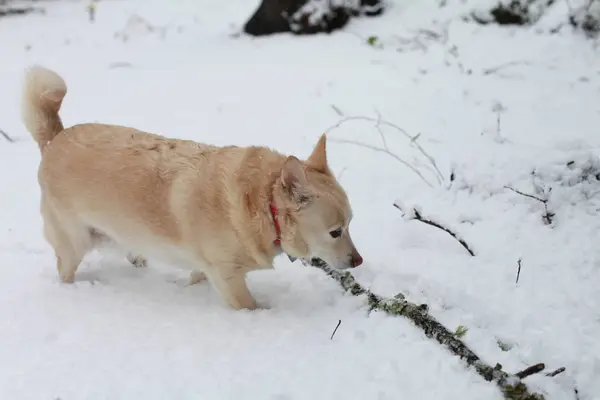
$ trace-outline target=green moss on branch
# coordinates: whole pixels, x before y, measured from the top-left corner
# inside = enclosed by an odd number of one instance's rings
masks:
[[[310,265],[321,269],[340,284],[344,290],[356,296],[366,295],[368,304],[371,310],[379,310],[394,316],[402,316],[408,318],[417,326],[423,330],[427,337],[434,339],[455,355],[462,359],[487,381],[493,382],[500,388],[506,400],[545,400],[542,395],[529,392],[526,386],[517,376],[506,373],[499,364],[493,367],[484,362],[464,343],[428,313],[428,306],[408,302],[401,293],[392,299],[383,297],[371,292],[358,283],[349,272],[332,269],[326,263],[319,259],[311,259]]]

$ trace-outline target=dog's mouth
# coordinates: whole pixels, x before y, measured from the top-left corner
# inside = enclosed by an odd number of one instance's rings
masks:
[[[315,267],[326,270],[335,269],[346,269],[345,267],[339,268],[338,266],[334,266],[329,264],[320,258],[315,257],[311,257],[309,258],[302,258],[300,259],[303,265]]]
[[[354,268],[350,265],[338,265],[336,264],[332,265],[317,257],[302,258],[298,258],[288,255],[291,262],[298,260],[305,266],[310,266],[315,267],[326,270],[344,270]]]

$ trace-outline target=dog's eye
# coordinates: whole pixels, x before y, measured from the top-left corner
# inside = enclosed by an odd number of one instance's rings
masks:
[[[331,237],[333,238],[337,238],[341,236],[342,234],[342,229],[340,228],[330,232]]]

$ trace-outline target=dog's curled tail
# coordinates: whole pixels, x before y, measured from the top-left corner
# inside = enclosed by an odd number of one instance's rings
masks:
[[[21,111],[22,122],[38,144],[40,151],[43,151],[44,147],[52,141],[56,135],[64,129],[59,113],[60,108],[67,91],[66,85],[63,79],[56,73],[46,68],[35,65],[26,69],[22,96]]]

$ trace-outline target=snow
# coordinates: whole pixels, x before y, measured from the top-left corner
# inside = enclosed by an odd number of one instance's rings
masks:
[[[122,254],[108,251],[91,253],[84,261],[73,285],[59,285],[52,250],[42,237],[37,178],[39,152],[19,120],[19,96],[23,69],[34,62],[55,69],[65,78],[69,89],[61,114],[66,125],[94,121],[128,125],[162,134],[217,144],[266,145],[304,158],[322,133],[345,116],[368,116],[376,121],[352,120],[329,130],[329,160],[353,204],[352,236],[366,262],[352,274],[375,293],[392,297],[401,291],[410,301],[428,304],[433,315],[452,331],[461,324],[469,329],[463,339],[488,365],[498,363],[512,373],[542,361],[549,371],[564,366],[566,371],[552,379],[541,374],[527,378],[528,387],[553,399],[573,399],[575,386],[581,400],[600,400],[600,202],[599,195],[600,57],[592,42],[566,28],[551,36],[559,18],[556,13],[541,19],[539,26],[521,29],[471,25],[459,18],[471,5],[452,1],[440,9],[436,2],[396,1],[383,17],[354,19],[342,32],[297,38],[284,34],[258,39],[236,34],[258,4],[251,0],[103,1],[97,4],[95,24],[88,23],[86,1],[36,2],[46,7],[46,14],[2,19],[0,26],[0,128],[17,140],[11,144],[0,138],[0,180],[3,186],[0,211],[0,399],[331,399],[501,399],[500,392],[406,320],[366,311],[364,299],[343,294],[337,284],[319,271],[278,257],[274,270],[250,273],[249,287],[265,310],[233,311],[225,306],[207,283],[185,288],[186,271],[151,261],[148,269],[130,267]],[[471,258],[449,234],[404,216],[393,205],[396,199],[447,225],[470,244],[478,255]],[[446,181],[438,184],[429,161],[407,137],[377,121],[379,117],[404,129],[436,162]],[[340,140],[384,148],[414,166],[431,182],[431,186],[387,153]],[[508,187],[546,199],[554,218],[551,226],[543,223],[544,203],[512,192]],[[518,259],[522,264],[519,282],[515,284]]]

